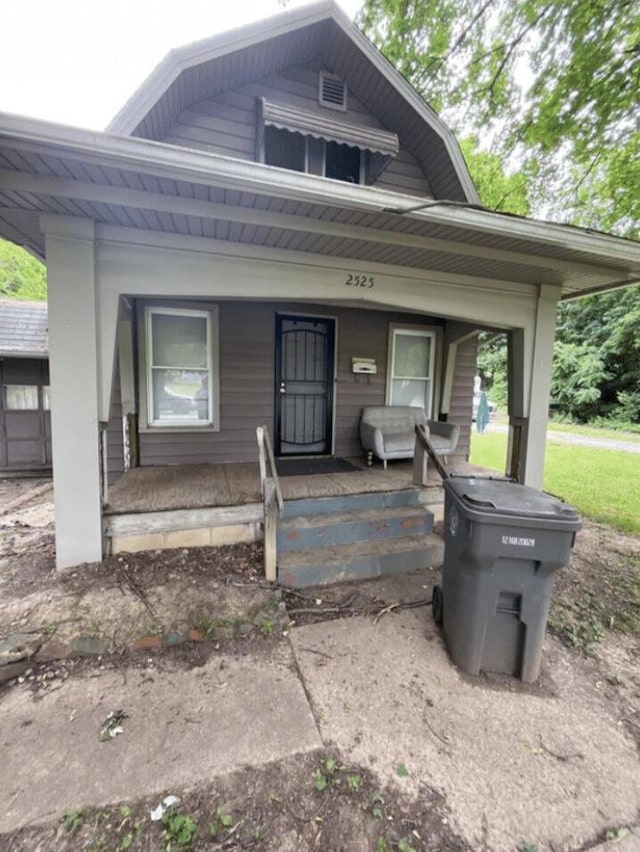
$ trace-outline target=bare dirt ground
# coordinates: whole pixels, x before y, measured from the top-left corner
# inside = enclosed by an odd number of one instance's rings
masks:
[[[179,550],[119,556],[59,576],[55,571],[51,495],[43,480],[0,481],[0,639],[18,631],[39,634],[53,659],[36,660],[24,673],[0,685],[0,695],[14,689],[31,689],[35,702],[67,680],[90,672],[153,665],[158,669],[197,668],[218,653],[265,656],[286,637],[291,627],[368,614],[372,621],[387,618],[402,608],[383,581],[285,593],[263,582],[260,546],[248,545],[217,549]],[[424,782],[408,796],[364,764],[344,763],[339,748],[329,748],[262,767],[243,769],[178,792],[181,800],[156,823],[148,818],[159,799],[145,794],[114,806],[68,810],[54,823],[30,826],[0,837],[0,850],[169,850],[184,849],[347,850],[493,850],[492,845],[472,846],[453,828],[448,801]],[[579,535],[570,565],[559,573],[548,627],[556,637],[550,654],[586,674],[596,686],[599,700],[619,719],[625,733],[640,745],[640,539],[587,523]],[[544,664],[540,682],[530,687],[496,675],[483,675],[480,682],[490,690],[545,696],[558,689]],[[630,824],[611,824],[606,830],[565,850],[586,850],[605,840],[628,843]],[[71,644],[79,636],[98,643],[88,655],[70,654]],[[423,613],[430,600],[429,587],[403,602],[416,605]],[[543,852],[535,842],[523,842],[518,852]],[[191,639],[176,646],[158,641],[159,636]],[[594,705],[589,693],[577,691],[574,701]],[[602,749],[602,743],[584,743],[584,751]],[[319,651],[316,665],[325,664]]]

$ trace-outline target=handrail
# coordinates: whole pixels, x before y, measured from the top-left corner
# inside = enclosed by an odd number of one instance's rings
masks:
[[[274,455],[268,431],[267,426],[257,426],[256,433],[258,442],[261,489],[263,499],[264,539],[264,559],[265,576],[268,582],[277,582],[277,517],[282,511],[284,502],[276,467]]]
[[[261,490],[264,498],[265,492],[265,484],[269,474],[267,470],[267,462],[269,463],[270,475],[274,482],[278,506],[280,511],[282,511],[284,502],[282,492],[276,467],[274,454],[267,426],[263,425],[257,427],[256,431],[259,451],[259,462],[260,468]]]
[[[422,481],[415,484],[426,484],[426,468],[424,465],[424,451],[428,455],[443,481],[448,479],[449,475],[437,456],[427,436],[427,428],[422,424],[416,424],[415,428],[416,438],[416,451],[414,455],[414,483],[418,475]]]

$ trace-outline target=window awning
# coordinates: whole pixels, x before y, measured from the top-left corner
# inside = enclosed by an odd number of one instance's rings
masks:
[[[383,155],[385,158],[397,156],[399,149],[398,135],[389,131],[342,122],[327,110],[320,114],[303,111],[297,108],[271,102],[261,99],[263,125],[311,136],[326,141],[347,145]]]

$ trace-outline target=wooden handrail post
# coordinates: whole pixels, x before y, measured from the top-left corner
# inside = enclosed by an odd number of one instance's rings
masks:
[[[265,577],[268,582],[275,582],[277,578],[277,545],[276,541],[277,523],[277,515],[278,513],[275,481],[271,477],[267,477],[264,484],[264,557]]]
[[[264,440],[265,426],[258,426],[256,429],[256,433],[259,453],[258,458],[259,462],[261,493],[264,498],[264,487],[267,476]]]
[[[426,476],[426,453],[431,460],[443,481],[448,479],[449,475],[437,456],[427,436],[427,430],[425,426],[421,424],[415,425],[416,441],[416,450],[414,456],[414,483],[427,485]],[[416,460],[419,456],[418,447],[420,447],[422,452],[420,456],[424,458],[424,482],[422,483],[416,482]],[[420,468],[423,466],[421,461]]]
[[[277,578],[277,519],[283,508],[284,502],[276,467],[274,455],[267,426],[257,426],[256,432],[259,451],[259,462],[262,498],[263,498],[264,561],[265,576],[268,582],[275,582]]]
[[[419,440],[418,426],[416,426],[416,437],[413,464],[413,485],[426,486],[427,481],[428,456],[423,443]]]

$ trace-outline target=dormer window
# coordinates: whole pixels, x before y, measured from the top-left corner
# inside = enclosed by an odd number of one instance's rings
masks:
[[[320,72],[319,77],[319,104],[325,107],[342,111],[346,111],[347,107],[347,89],[343,80],[336,76],[325,72]]]
[[[325,114],[307,112],[294,107],[258,99],[256,154],[257,160],[265,164],[358,184],[372,184],[399,150],[397,134],[378,128],[348,123]]]

